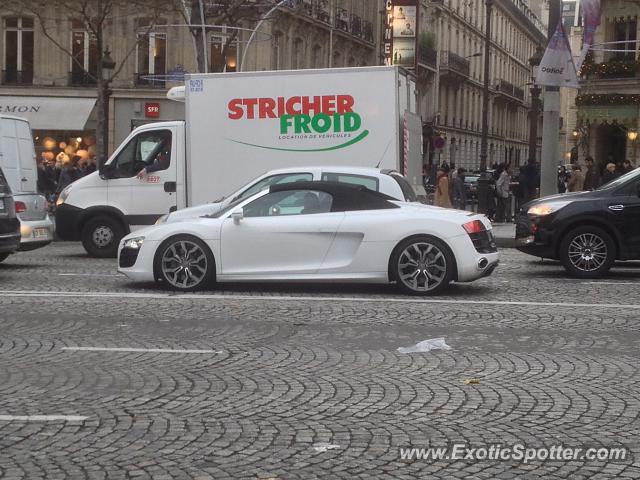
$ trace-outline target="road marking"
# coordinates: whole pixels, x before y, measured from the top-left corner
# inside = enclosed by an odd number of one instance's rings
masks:
[[[586,282],[580,282],[585,284],[604,285],[640,285],[640,283],[638,282],[626,282],[606,281],[590,281]]]
[[[411,297],[404,298],[392,297],[343,297],[321,296],[282,296],[223,294],[191,294],[169,293],[136,293],[114,292],[69,292],[47,291],[11,290],[0,290],[0,296],[28,297],[65,298],[111,298],[177,300],[229,300],[297,302],[301,301],[320,302],[346,302],[369,303],[374,302],[387,303],[422,304],[479,305],[497,305],[583,308],[625,309],[640,310],[640,304],[581,303],[542,302],[530,301],[473,300],[466,300],[427,298],[418,299]]]
[[[85,416],[69,415],[29,415],[25,416],[15,415],[0,415],[0,421],[32,421],[36,422],[59,421],[68,421],[72,422],[83,421],[89,418]]]
[[[146,353],[150,353],[195,354],[218,354],[222,353],[221,351],[189,349],[167,349],[153,348],[149,349],[143,348],[113,347],[63,347],[62,350],[67,351],[87,351],[110,352],[123,352]]]
[[[83,273],[60,273],[57,275],[62,276],[78,276],[99,277],[118,277],[122,275],[118,274],[103,274]]]

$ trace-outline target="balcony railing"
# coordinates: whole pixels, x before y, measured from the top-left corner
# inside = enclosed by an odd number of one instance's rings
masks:
[[[515,98],[521,101],[525,100],[524,99],[524,90],[504,80],[499,80],[498,85],[497,83],[496,90],[499,92]]]
[[[444,74],[451,72],[466,78],[470,76],[470,63],[467,59],[448,51],[444,51],[446,52],[442,52],[441,61],[441,72]]]
[[[348,10],[339,8],[336,9],[335,22],[335,28],[346,32],[350,32],[350,15]]]
[[[351,15],[351,33],[355,36],[361,37],[363,35],[362,22],[361,18],[359,16],[355,15]]]
[[[135,76],[135,85],[140,87],[153,88],[165,88],[165,81],[163,78],[162,80],[153,78],[153,75],[148,73],[137,73]]]
[[[313,0],[313,17],[325,23],[330,24],[331,20],[330,7],[329,0]]]
[[[437,63],[437,52],[435,49],[428,47],[419,47],[418,52],[418,57],[419,63],[430,66],[436,69]]]
[[[85,71],[69,72],[68,81],[68,86],[96,86],[97,82],[94,76]]]
[[[7,85],[29,85],[33,83],[33,71],[29,71],[25,70],[21,71],[15,70],[3,70],[1,77],[1,83]]]

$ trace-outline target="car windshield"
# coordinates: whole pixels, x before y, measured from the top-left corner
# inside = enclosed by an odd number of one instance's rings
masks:
[[[631,171],[599,187],[597,190],[605,190],[618,187],[619,186],[634,178],[640,177],[640,168]]]
[[[246,198],[238,198],[221,209],[211,214],[203,215],[202,218],[219,218],[236,207],[239,204],[246,200]]]

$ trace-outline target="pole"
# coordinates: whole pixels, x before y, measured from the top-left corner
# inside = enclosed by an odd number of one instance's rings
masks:
[[[201,22],[202,41],[203,51],[204,68],[205,72],[203,73],[208,73],[208,60],[207,41],[205,23],[205,17],[204,12],[203,1],[199,0],[199,6]]]
[[[560,92],[559,87],[545,87],[544,100],[543,126],[541,167],[540,184],[540,197],[551,195],[557,193],[557,160],[559,145]],[[548,31],[548,38],[552,38],[559,20],[561,0],[550,0],[550,4]]]
[[[539,114],[539,99],[541,92],[541,88],[534,84],[530,89],[531,97],[530,123],[529,138],[529,148],[528,163],[535,164],[537,160],[537,130]]]
[[[491,23],[493,0],[485,0],[486,13],[485,26],[484,51],[484,79],[482,103],[482,124],[481,139],[480,162],[480,169],[481,175],[478,181],[477,193],[478,197],[478,213],[486,213],[488,208],[489,185],[490,181],[486,172],[488,151],[489,114],[489,110],[490,90],[489,92],[491,32]]]
[[[270,16],[274,12],[283,4],[289,0],[280,0],[277,4],[270,9],[260,20],[252,32],[248,41],[244,49],[240,64],[238,69],[239,73],[243,71],[245,63],[245,59],[250,46],[254,39],[258,30],[262,27],[262,25]]]
[[[333,50],[335,17],[335,11],[336,7],[335,4],[335,0],[330,0],[330,20],[331,26],[330,24],[329,41],[329,55],[328,64],[329,68],[333,68]]]

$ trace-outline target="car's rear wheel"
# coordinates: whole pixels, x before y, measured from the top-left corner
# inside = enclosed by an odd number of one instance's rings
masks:
[[[577,278],[597,278],[607,273],[615,261],[615,245],[613,240],[607,232],[595,226],[584,226],[572,230],[565,235],[561,241],[559,254],[560,260],[568,273]]]
[[[437,293],[446,288],[454,277],[455,261],[449,248],[440,240],[426,236],[421,236],[408,239],[399,244],[392,259],[392,266],[395,279],[400,288],[405,292],[414,295],[427,295]]]
[[[89,255],[93,257],[106,258],[116,258],[118,247],[120,240],[124,237],[125,233],[123,226],[118,220],[108,216],[98,216],[88,221],[84,226],[81,233],[81,239],[83,246]]]
[[[215,275],[215,265],[213,256],[206,244],[197,238],[189,235],[178,235],[167,240],[161,245],[156,254],[155,263],[156,276],[175,290],[186,291],[192,291],[204,288],[211,283]]]
[[[0,262],[1,262],[8,258],[9,254],[10,253],[0,253]]]

